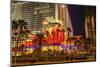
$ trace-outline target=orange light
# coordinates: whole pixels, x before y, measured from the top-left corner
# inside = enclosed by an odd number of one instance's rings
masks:
[[[66,6],[62,5],[60,6],[63,8]]]

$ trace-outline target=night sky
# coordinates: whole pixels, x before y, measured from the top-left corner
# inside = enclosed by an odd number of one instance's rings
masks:
[[[68,7],[69,11],[72,24],[74,33],[74,35],[78,36],[76,35],[85,35],[85,28],[84,30],[85,25],[84,27],[85,23],[84,12],[84,6],[78,5],[68,5]]]

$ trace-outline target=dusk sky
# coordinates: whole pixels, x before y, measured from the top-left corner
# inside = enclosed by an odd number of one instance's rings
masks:
[[[84,6],[78,5],[68,5],[68,7],[71,19],[74,32],[74,35],[85,35],[85,31],[84,27],[85,23],[84,14]]]

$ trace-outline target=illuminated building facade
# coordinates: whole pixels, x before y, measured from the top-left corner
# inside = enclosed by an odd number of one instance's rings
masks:
[[[86,32],[85,36],[86,34],[86,38],[90,38],[93,45],[92,48],[93,46],[96,47],[95,44],[96,46],[96,7],[91,7],[89,6],[85,8],[85,34]]]
[[[12,65],[16,66],[17,65],[27,65],[28,62],[29,66],[31,64],[40,64],[64,62],[70,62],[91,61],[95,61],[96,52],[95,49],[96,43],[95,45],[96,39],[96,20],[95,7],[86,6],[76,5],[59,4],[51,3],[36,2],[20,1],[15,1],[13,2],[12,3],[12,25],[12,45],[11,43],[12,51]],[[26,28],[26,29],[23,28],[27,27]],[[86,37],[83,36],[87,35],[86,36]],[[91,41],[91,43],[88,42]],[[73,30],[74,28],[74,32]],[[92,48],[94,49],[91,49]]]
[[[72,31],[72,36],[73,34],[73,26],[72,28],[71,20],[69,14],[67,5],[58,4],[60,5],[56,4],[50,3],[39,3],[25,2],[15,2],[11,4],[13,5],[12,9],[13,7],[12,14],[12,20],[25,19],[25,20],[28,24],[28,27],[29,29],[40,30],[43,28],[41,22],[43,18],[48,17],[53,17],[57,19],[60,19],[62,21],[66,31],[67,27],[70,27]]]

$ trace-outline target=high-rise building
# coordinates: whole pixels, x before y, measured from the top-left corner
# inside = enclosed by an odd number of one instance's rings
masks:
[[[61,19],[64,25],[66,32],[67,30],[67,28],[70,27],[71,31],[72,31],[70,35],[73,36],[73,28],[70,16],[68,8],[68,6],[63,4],[59,4],[58,7],[58,18]]]
[[[41,20],[46,17],[51,17],[49,16],[55,17],[55,4],[45,3],[37,3],[33,2],[35,3],[29,2],[22,2],[18,1],[20,2],[15,2],[11,5],[13,5],[12,9],[13,7],[12,14],[12,19],[18,20],[19,19],[25,19],[26,22],[28,22],[29,27],[28,25],[29,29],[37,30],[41,30],[42,26],[41,24]]]
[[[42,3],[28,2],[19,1],[15,1],[11,4],[13,5],[12,8],[13,9],[12,12],[12,20],[15,19],[16,20],[20,19],[24,19],[28,24],[28,28],[34,30],[41,30],[42,28],[41,20],[46,17],[53,17],[57,19],[60,19],[62,21],[65,28],[66,30],[68,26],[69,27],[70,27],[72,31],[72,36],[73,34],[73,28],[71,22],[70,16],[68,10],[68,6],[63,4],[59,4],[49,3]]]
[[[90,38],[93,45],[95,48],[96,40],[96,7],[87,6],[86,8],[85,6],[85,26],[86,38]]]

